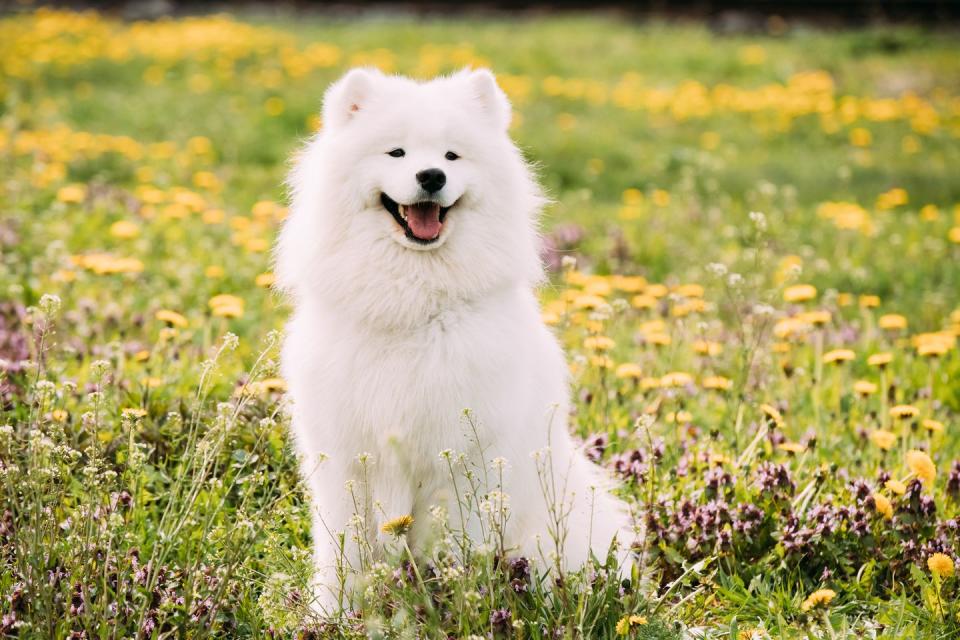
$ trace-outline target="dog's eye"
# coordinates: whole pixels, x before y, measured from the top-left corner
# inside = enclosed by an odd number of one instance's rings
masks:
[[[390,157],[399,158],[405,156],[405,151],[401,148],[395,148],[387,153]]]
[[[445,154],[445,158],[449,161],[453,161],[456,160],[460,158],[460,156],[454,152],[450,151],[449,151]]]

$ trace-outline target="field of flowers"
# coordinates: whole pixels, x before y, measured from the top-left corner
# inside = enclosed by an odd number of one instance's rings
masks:
[[[426,21],[389,15],[364,20],[218,15],[133,24],[97,14],[44,10],[0,17],[0,636],[22,638],[380,637],[601,638],[957,637],[960,632],[960,353],[960,45],[954,36],[904,28],[825,33],[771,20],[765,33],[720,37],[699,26],[636,24],[599,17]],[[479,549],[467,559],[444,550],[412,564],[398,523],[395,549],[366,570],[356,610],[333,622],[309,615],[309,520],[287,436],[276,348],[288,307],[272,290],[270,247],[286,211],[282,183],[290,153],[318,126],[321,91],[345,69],[360,63],[423,77],[469,65],[491,65],[515,105],[514,135],[538,168],[554,202],[544,215],[545,257],[553,275],[543,290],[544,320],[555,326],[568,351],[576,404],[571,423],[593,460],[614,472],[646,528],[641,574],[621,583],[599,564],[548,585],[536,563]]]

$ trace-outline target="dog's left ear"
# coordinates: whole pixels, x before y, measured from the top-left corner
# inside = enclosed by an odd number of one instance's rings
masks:
[[[488,69],[483,68],[464,72],[472,97],[494,125],[499,129],[505,131],[509,127],[511,119],[511,106],[507,97],[497,83],[494,74]]]

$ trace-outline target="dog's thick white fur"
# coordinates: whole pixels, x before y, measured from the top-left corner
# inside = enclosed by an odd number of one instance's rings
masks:
[[[567,367],[559,342],[542,322],[534,289],[542,277],[535,218],[545,199],[509,135],[510,104],[489,70],[471,70],[423,83],[356,68],[330,87],[324,98],[322,132],[309,141],[291,174],[292,206],[276,251],[278,280],[296,306],[288,327],[281,363],[292,401],[293,434],[312,501],[319,607],[330,611],[342,595],[337,562],[357,563],[356,512],[360,511],[369,546],[376,549],[384,520],[408,513],[416,518],[408,539],[415,549],[426,544],[432,505],[446,506],[454,528],[461,529],[456,500],[467,484],[455,486],[441,450],[463,453],[476,469],[498,457],[506,459],[502,490],[510,500],[505,542],[514,553],[575,569],[592,554],[603,560],[617,537],[622,559],[633,535],[625,506],[608,493],[608,479],[584,457],[566,429],[569,410]],[[446,174],[442,188],[429,193],[416,174],[435,168]],[[483,534],[478,516],[469,516],[464,530],[475,540]],[[420,215],[406,225],[388,210],[392,202],[401,217]],[[564,515],[559,546],[555,521]],[[341,549],[339,532],[346,532],[346,547]],[[543,491],[543,474],[553,490]]]

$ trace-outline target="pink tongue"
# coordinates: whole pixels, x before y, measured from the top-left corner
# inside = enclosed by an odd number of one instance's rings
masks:
[[[422,240],[432,240],[438,236],[442,227],[440,220],[440,205],[436,203],[427,203],[429,202],[410,205],[406,207],[407,223],[413,235]]]

